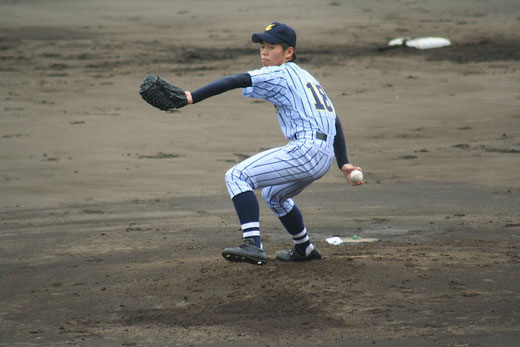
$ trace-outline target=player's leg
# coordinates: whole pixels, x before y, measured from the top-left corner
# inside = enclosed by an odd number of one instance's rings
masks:
[[[228,190],[233,201],[244,232],[244,239],[258,237],[255,244],[259,247],[259,238],[260,232],[258,220],[259,216],[256,198],[252,191],[257,188],[270,186],[270,193],[267,201],[278,216],[287,215],[293,208],[293,202],[289,198],[296,195],[312,182],[325,174],[329,169],[333,159],[332,155],[325,153],[306,143],[291,143],[285,146],[262,152],[243,161],[226,172],[226,182]],[[294,219],[287,216],[288,224]],[[299,234],[304,230],[300,229],[294,235]],[[290,227],[290,232],[298,227]],[[250,227],[257,227],[251,231]],[[302,235],[304,240],[306,235]]]
[[[259,210],[258,202],[254,193],[250,190],[238,194],[232,198],[242,229],[244,243],[238,247],[225,248],[222,253],[223,257],[227,260],[237,262],[249,262],[255,264],[261,265],[267,261],[267,255],[261,244],[260,237]]]
[[[317,249],[312,243],[307,232],[302,215],[298,207],[291,198],[295,196],[305,189],[313,181],[299,182],[276,186],[267,187],[262,190],[262,196],[275,215],[277,216],[289,234],[290,234],[294,244],[294,250],[286,251],[281,251],[277,253],[277,259],[284,261],[296,261],[316,259],[321,259],[321,255]]]
[[[261,265],[267,261],[267,257],[266,253],[263,249],[260,236],[259,209],[258,202],[253,191],[256,187],[255,182],[249,178],[245,168],[249,167],[259,159],[261,159],[278,150],[273,149],[258,154],[238,164],[226,172],[226,184],[240,222],[244,241],[243,245],[237,247],[225,248],[222,253],[223,256],[226,260],[238,262],[248,262]]]
[[[249,176],[251,175],[250,168],[257,162],[277,151],[279,149],[275,148],[258,154],[236,165],[227,171],[226,176],[226,184],[240,222],[244,240],[250,240],[257,248],[262,248],[260,236],[259,208],[257,199],[253,191],[256,187],[256,183]]]
[[[226,184],[242,227],[244,239],[252,238],[256,246],[260,248],[259,208],[257,200],[252,190],[262,187],[292,183],[303,187],[326,172],[330,166],[330,158],[324,153],[304,143],[299,143],[276,148],[259,153],[234,166],[226,174]]]
[[[323,176],[329,169],[332,163],[333,157],[329,155],[313,155],[308,165],[304,166],[306,169],[310,167],[313,168],[308,170],[309,176],[304,179],[292,180],[286,183],[269,186],[264,188],[262,192],[262,196],[272,211],[279,219],[291,236],[294,244],[294,250],[278,252],[276,257],[280,260],[289,261],[294,261],[314,259],[321,259],[321,255],[314,245],[310,241],[300,210],[294,203],[292,198],[300,193],[314,181]]]
[[[259,208],[257,199],[253,191],[247,191],[234,196],[232,200],[240,222],[244,240],[248,239],[252,240],[256,247],[262,248],[260,237]]]
[[[332,161],[332,156],[304,143],[295,143],[281,147],[262,152],[243,161],[226,172],[226,184],[234,205],[243,230],[243,237],[249,248],[253,249],[250,245],[254,244],[255,248],[260,248],[259,208],[253,190],[261,187],[277,185],[293,184],[295,188],[290,193],[295,195],[300,187],[300,191],[311,182],[325,174],[328,170]],[[233,251],[233,255],[247,253],[234,248],[224,250],[228,256]],[[234,259],[230,259],[223,253],[227,260],[242,261]]]

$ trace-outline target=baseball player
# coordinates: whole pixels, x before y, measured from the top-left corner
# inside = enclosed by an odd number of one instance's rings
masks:
[[[226,260],[237,262],[246,262],[263,265],[268,259],[260,239],[259,206],[253,190],[262,188],[262,197],[292,237],[294,245],[293,249],[276,252],[276,259],[288,262],[314,260],[322,259],[322,255],[310,240],[300,211],[292,198],[301,192],[314,181],[320,178],[328,172],[335,156],[339,167],[349,182],[353,185],[364,184],[350,182],[350,173],[356,168],[348,161],[345,141],[340,121],[333,105],[319,81],[295,63],[296,32],[286,24],[275,22],[268,26],[263,33],[252,34],[252,41],[260,44],[260,55],[263,68],[222,78],[192,92],[185,91],[188,105],[197,103],[207,98],[235,88],[243,88],[243,96],[264,99],[274,104],[281,130],[289,141],[285,146],[264,151],[245,160],[228,170],[225,177],[227,188],[236,210],[243,234],[243,244],[238,247],[226,248],[221,253]]]

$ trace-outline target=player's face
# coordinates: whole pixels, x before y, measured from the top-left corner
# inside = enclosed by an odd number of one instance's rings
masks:
[[[287,50],[284,50],[282,44],[278,43],[274,44],[263,42],[260,45],[260,52],[262,64],[264,66],[277,66],[281,65],[286,62],[291,60],[294,50],[292,47],[287,48]]]

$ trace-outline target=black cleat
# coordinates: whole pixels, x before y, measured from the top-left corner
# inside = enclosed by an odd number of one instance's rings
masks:
[[[311,253],[307,257],[301,256],[301,255],[297,253],[295,249],[289,250],[278,251],[276,254],[276,259],[280,261],[287,262],[299,262],[313,260],[319,260],[323,259],[321,254],[315,246]]]
[[[245,239],[243,244],[240,247],[226,248],[222,251],[222,255],[226,260],[234,262],[246,262],[257,265],[264,265],[268,259],[265,251],[262,249],[255,246],[254,241],[247,239]]]

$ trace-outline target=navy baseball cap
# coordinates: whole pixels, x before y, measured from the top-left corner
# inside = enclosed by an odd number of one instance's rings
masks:
[[[285,24],[277,22],[273,22],[273,23],[266,27],[264,33],[256,33],[252,35],[252,41],[256,43],[260,43],[263,41],[269,43],[285,43],[291,47],[296,48],[296,34],[294,30],[289,26]]]

